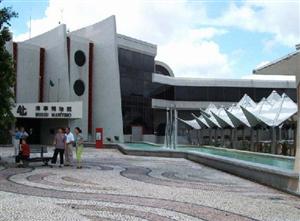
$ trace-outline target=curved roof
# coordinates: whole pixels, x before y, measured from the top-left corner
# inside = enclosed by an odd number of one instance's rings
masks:
[[[165,63],[161,61],[155,60],[155,65],[158,65],[164,68],[168,71],[169,75],[169,76],[174,77],[174,75],[173,71],[170,67],[170,66]]]

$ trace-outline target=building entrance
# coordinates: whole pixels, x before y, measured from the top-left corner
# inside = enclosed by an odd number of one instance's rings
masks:
[[[16,127],[21,128],[19,127],[24,127],[26,132],[30,135],[29,136],[27,142],[30,144],[40,144],[41,140],[41,119],[25,118],[17,118]]]

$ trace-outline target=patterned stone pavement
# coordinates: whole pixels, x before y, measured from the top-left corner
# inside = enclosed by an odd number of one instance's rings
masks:
[[[56,167],[51,168],[42,166],[38,163],[32,164],[30,168],[15,168],[9,156],[12,150],[5,148],[0,148],[0,152],[3,157],[2,163],[6,161],[0,168],[0,220],[151,220],[155,221],[180,220],[231,221],[270,220],[300,220],[300,198],[251,182],[247,180],[182,159],[126,156],[113,149],[96,150],[91,148],[86,148],[84,154],[83,169],[79,170],[71,167],[60,168]]]

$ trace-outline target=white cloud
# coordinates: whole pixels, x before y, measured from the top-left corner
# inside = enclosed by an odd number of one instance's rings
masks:
[[[161,1],[133,0],[129,1],[119,0],[49,0],[49,5],[43,18],[32,20],[31,25],[32,37],[57,26],[60,20],[66,24],[69,30],[74,30],[97,22],[113,14],[116,15],[118,33],[124,34],[159,45],[157,59],[165,62],[170,65],[176,76],[211,77],[231,77],[235,76],[232,70],[239,65],[240,59],[233,54],[244,53],[242,49],[235,49],[233,53],[225,54],[220,50],[220,46],[212,39],[216,36],[226,34],[228,28],[235,27],[254,32],[270,33],[272,37],[264,41],[265,49],[269,49],[278,43],[292,47],[299,42],[300,36],[299,22],[300,18],[300,3],[296,1],[279,1],[245,0],[242,4],[232,0],[229,8],[218,18],[208,18],[205,9],[205,2],[198,1],[197,4],[188,4],[186,0],[169,0]],[[29,33],[24,33],[15,37],[15,40],[20,41],[28,38]]]
[[[165,44],[158,48],[158,54],[157,58],[162,60],[167,59],[170,66],[172,67],[176,67],[176,76],[185,77],[195,77],[199,76],[204,77],[232,77],[230,64],[227,55],[221,53],[220,50],[219,45],[212,41],[207,39],[207,32],[211,38],[213,32],[215,36],[224,32],[222,30],[219,34],[217,30],[212,31],[211,29],[199,29],[197,30],[192,30],[186,34],[184,38],[176,39]]]
[[[272,38],[265,42],[267,49],[278,43],[291,47],[293,47],[300,41],[300,2],[297,0],[281,1],[271,0],[273,1],[259,0],[247,0],[242,4],[237,5],[237,2],[231,2],[229,9],[220,17],[215,19],[207,20],[206,23],[217,26],[228,27],[236,27],[247,30],[252,31],[272,34]]]
[[[199,76],[222,77],[228,76],[231,72],[230,65],[227,56],[220,51],[219,45],[211,39],[218,35],[227,34],[225,29],[208,27],[202,28],[197,27],[200,21],[206,20],[205,8],[199,3],[193,7],[189,6],[186,1],[148,1],[134,0],[130,1],[104,0],[106,1],[92,0],[83,1],[81,0],[50,0],[44,17],[40,19],[32,20],[31,25],[31,32],[33,37],[57,26],[60,20],[64,22],[71,31],[97,22],[113,14],[116,15],[118,33],[124,34],[157,44],[158,44],[158,59],[169,64],[173,70],[176,76]],[[25,33],[16,36],[14,40],[20,41],[28,38],[29,33]]]

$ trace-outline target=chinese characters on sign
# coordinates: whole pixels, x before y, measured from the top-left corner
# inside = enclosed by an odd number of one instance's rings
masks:
[[[35,108],[36,111],[35,114],[36,117],[48,117],[50,116],[54,118],[71,118],[72,116],[72,106],[67,106],[65,112],[65,108],[62,106],[50,106],[50,109],[49,106],[42,106],[43,108],[39,105],[35,106]],[[43,111],[41,111],[42,108]],[[52,111],[47,111],[50,110]]]
[[[82,118],[82,102],[60,102],[56,103],[52,102],[54,103],[17,103],[15,107],[12,110],[13,113],[15,117],[24,118]]]

